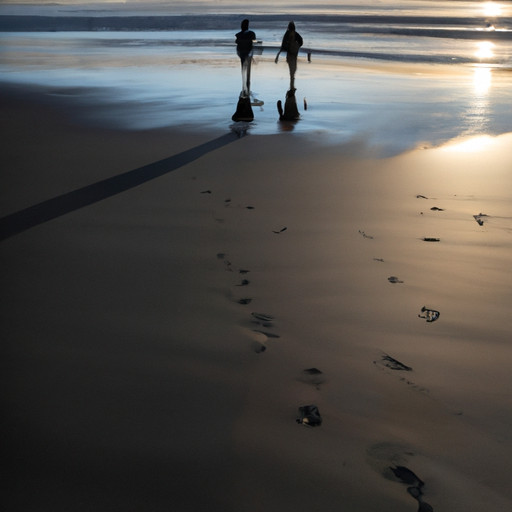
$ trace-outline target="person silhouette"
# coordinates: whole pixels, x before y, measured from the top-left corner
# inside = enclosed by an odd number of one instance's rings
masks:
[[[294,82],[297,65],[297,58],[300,47],[303,45],[303,39],[299,33],[295,29],[295,25],[293,21],[290,21],[282,40],[281,46],[275,58],[275,62],[277,65],[281,52],[286,52],[286,60],[289,66],[290,78],[290,89],[294,89]]]
[[[237,53],[241,61],[242,75],[242,91],[241,96],[249,97],[250,91],[250,84],[251,64],[253,53],[253,43],[256,39],[255,33],[249,29],[249,19],[244,19],[241,23],[241,31],[236,34]]]

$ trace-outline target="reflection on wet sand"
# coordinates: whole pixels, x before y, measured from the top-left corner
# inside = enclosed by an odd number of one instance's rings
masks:
[[[285,121],[292,122],[300,120],[300,113],[299,113],[296,100],[295,89],[291,89],[286,92],[286,97],[284,106],[284,110],[281,100],[278,100],[277,104],[277,108],[279,113],[279,121]]]

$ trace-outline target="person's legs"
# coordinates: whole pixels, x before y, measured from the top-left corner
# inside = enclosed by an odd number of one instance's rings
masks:
[[[251,54],[241,57],[242,71],[242,94],[245,96],[249,96],[250,92],[250,80],[251,70],[252,52]]]
[[[289,68],[290,75],[290,79],[291,83],[293,83],[295,78],[295,74],[297,69],[297,56],[291,55],[287,55],[287,61]]]

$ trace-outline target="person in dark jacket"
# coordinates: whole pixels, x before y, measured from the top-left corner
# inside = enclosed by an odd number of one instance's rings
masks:
[[[277,63],[281,52],[286,52],[286,59],[289,67],[290,77],[290,88],[293,89],[296,70],[297,68],[297,58],[300,47],[303,45],[303,39],[299,33],[295,29],[295,25],[292,20],[288,25],[288,27],[283,37],[280,49],[274,61]]]
[[[249,19],[244,19],[241,23],[241,31],[236,34],[237,53],[241,61],[242,73],[242,95],[249,96],[250,92],[250,82],[251,64],[253,53],[253,43],[256,39],[255,33],[249,29]]]

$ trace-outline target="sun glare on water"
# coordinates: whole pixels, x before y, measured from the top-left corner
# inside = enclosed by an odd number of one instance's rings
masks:
[[[492,42],[488,41],[482,41],[477,44],[477,49],[475,52],[475,56],[482,60],[485,59],[492,59],[494,56],[494,45]]]
[[[492,72],[490,68],[486,67],[478,67],[474,69],[473,82],[474,92],[479,96],[485,95],[490,90],[492,83]]]
[[[488,1],[490,2],[485,2],[483,5],[483,14],[488,17],[495,17],[500,16],[502,11],[500,5],[495,3],[496,2]]]

